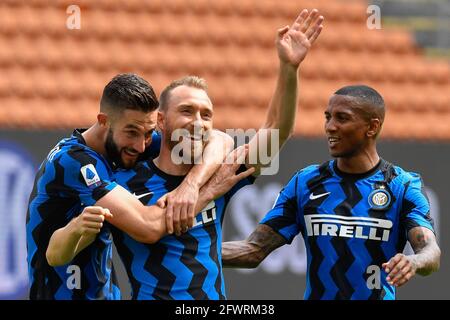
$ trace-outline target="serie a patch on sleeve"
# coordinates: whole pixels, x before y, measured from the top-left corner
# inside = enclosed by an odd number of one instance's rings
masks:
[[[90,164],[83,166],[80,170],[86,184],[90,189],[93,189],[101,185],[101,181],[97,172],[93,164]]]

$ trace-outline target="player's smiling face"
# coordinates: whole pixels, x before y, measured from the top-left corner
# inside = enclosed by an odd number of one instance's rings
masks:
[[[205,143],[204,134],[213,127],[212,117],[213,115],[213,109],[211,101],[207,94],[204,90],[183,85],[173,89],[170,93],[168,104],[165,111],[160,113],[158,120],[165,140],[170,149],[179,143],[189,143],[189,146],[185,146],[192,152],[195,146],[201,150]],[[175,141],[171,140],[172,134],[178,129],[185,129],[179,131],[183,139]],[[185,137],[186,133],[190,136]]]
[[[114,162],[119,166],[123,168],[130,168],[134,166],[140,154],[144,152],[146,147],[150,145],[151,141],[151,135],[156,125],[156,112],[151,112],[147,113],[140,111],[127,109],[114,119],[112,121],[105,144],[105,149],[110,160]]]
[[[339,157],[343,158],[347,157],[351,157],[364,151],[367,147],[369,139],[368,139],[367,135],[370,125],[363,117],[359,111],[352,97],[339,95],[334,95],[330,98],[328,106],[325,112],[325,129],[330,155],[334,157]]]

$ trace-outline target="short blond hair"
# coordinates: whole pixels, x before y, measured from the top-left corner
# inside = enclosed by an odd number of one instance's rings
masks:
[[[186,86],[195,88],[203,90],[207,93],[208,88],[206,80],[200,77],[191,75],[173,81],[161,92],[159,101],[160,105],[160,110],[164,111],[166,110],[168,101],[170,97],[170,92],[177,87],[182,86]]]

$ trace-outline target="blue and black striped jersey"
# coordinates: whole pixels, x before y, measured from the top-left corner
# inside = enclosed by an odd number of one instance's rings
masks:
[[[146,244],[138,242],[125,233],[113,227],[114,241],[128,274],[132,290],[132,299],[225,299],[225,289],[222,271],[221,253],[222,231],[222,224],[226,207],[232,195],[244,186],[253,182],[254,178],[250,177],[241,181],[223,196],[209,203],[196,217],[196,222],[190,230],[180,236],[172,235],[167,235],[154,244]],[[116,182],[130,191],[145,205],[155,204],[160,197],[176,188],[183,180],[185,176],[175,176],[163,173],[151,160],[139,163],[132,171],[117,171],[116,176]]]
[[[429,213],[430,205],[423,189],[423,182],[418,174],[406,171],[383,160],[375,168],[364,174],[347,174],[338,170],[335,159],[320,166],[312,165],[298,172],[281,191],[272,209],[261,222],[269,226],[285,238],[287,243],[291,243],[294,237],[301,231],[307,251],[307,282],[304,299],[395,299],[395,287],[386,282],[387,275],[382,268],[382,264],[398,253],[403,251],[407,240],[407,233],[413,227],[422,226],[433,230],[433,223]],[[377,273],[379,278],[373,279]]]
[[[80,131],[75,130],[71,137],[61,140],[49,154],[40,167],[35,179],[33,190],[30,197],[26,223],[29,277],[30,285],[30,299],[120,299],[120,294],[112,265],[112,237],[109,226],[105,224],[94,243],[78,254],[72,262],[64,266],[56,267],[49,266],[46,259],[46,251],[50,238],[54,231],[66,225],[73,218],[81,213],[84,207],[93,205],[102,197],[115,187],[116,183],[111,181],[112,171],[105,159],[86,145]]]

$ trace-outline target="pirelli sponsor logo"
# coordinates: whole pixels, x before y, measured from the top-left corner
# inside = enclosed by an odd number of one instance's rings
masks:
[[[210,202],[209,202],[205,208],[195,217],[195,219],[193,227],[199,226],[201,225],[205,226],[214,223],[217,218],[216,211],[216,205],[214,200]]]
[[[393,225],[392,221],[388,220],[366,217],[350,217],[337,215],[323,214],[315,214],[305,216],[305,222],[307,234],[309,236],[327,236],[351,238],[365,239],[381,241],[388,241],[389,239],[390,231]]]

